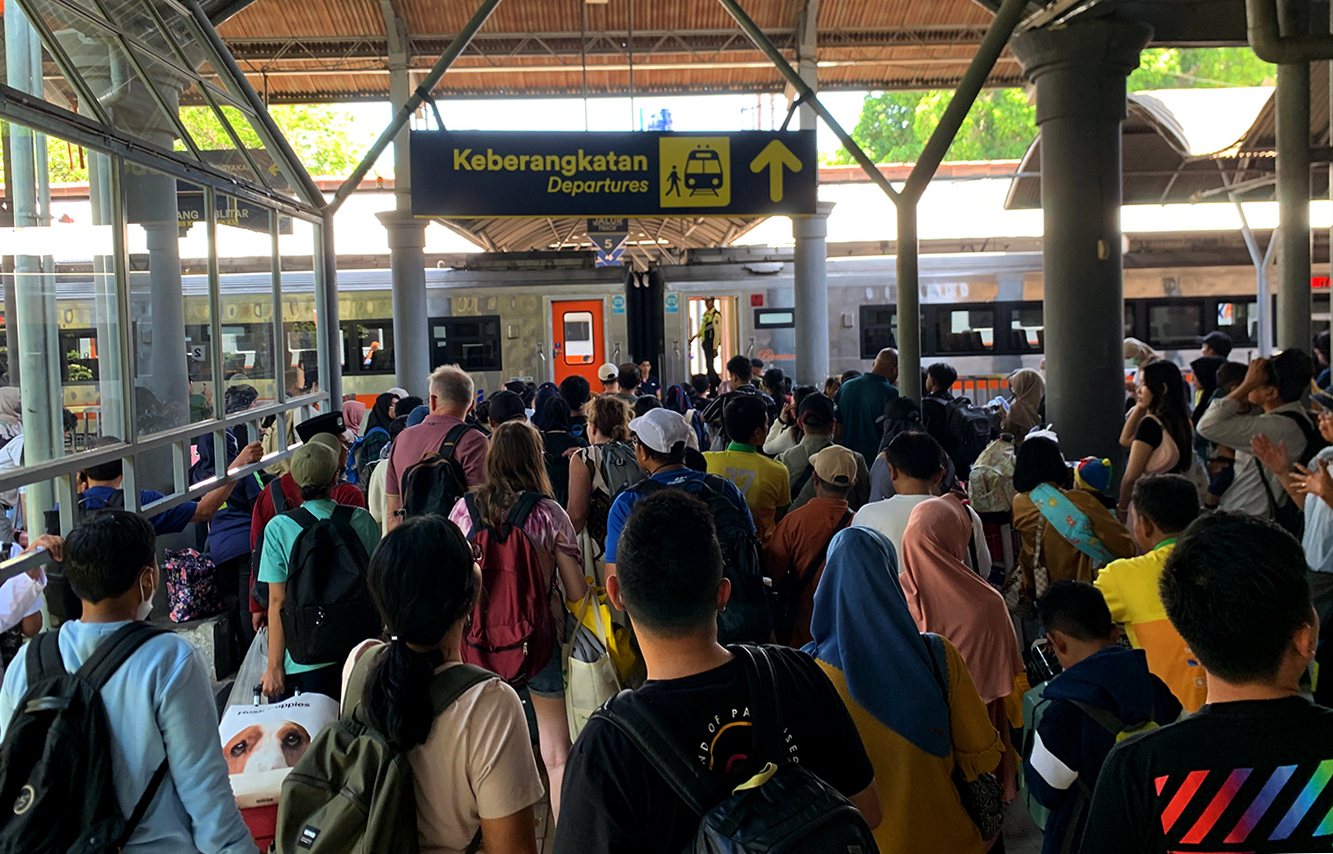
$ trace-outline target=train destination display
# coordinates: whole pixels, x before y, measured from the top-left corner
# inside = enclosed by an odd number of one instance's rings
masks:
[[[722,133],[413,131],[411,135],[412,193],[413,213],[418,216],[479,217],[585,216],[590,217],[811,215],[816,209],[818,161],[815,131],[753,131]]]

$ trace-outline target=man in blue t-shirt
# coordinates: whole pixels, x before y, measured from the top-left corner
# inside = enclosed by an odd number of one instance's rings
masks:
[[[630,429],[634,436],[637,463],[652,479],[670,487],[680,488],[687,492],[696,492],[707,475],[685,467],[684,459],[690,428],[681,415],[665,408],[657,408],[630,422]],[[617,547],[622,529],[640,495],[631,489],[622,491],[611,506],[608,517],[605,557],[608,575],[614,575]],[[744,497],[730,481],[719,479],[719,490],[743,513],[753,533],[753,523]]]
[[[122,510],[125,505],[121,488],[123,477],[123,462],[118,459],[81,470],[78,475],[80,490],[79,509],[86,514],[112,506]],[[209,521],[227,500],[236,484],[233,480],[207,493],[198,501],[187,501],[150,518],[157,536],[181,532],[191,523]],[[259,461],[263,452],[260,442],[254,442],[242,448],[227,471],[231,471]],[[143,507],[167,497],[156,490],[140,489],[138,506]]]

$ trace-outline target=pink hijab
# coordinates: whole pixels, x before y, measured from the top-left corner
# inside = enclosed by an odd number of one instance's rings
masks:
[[[961,502],[951,496],[927,500],[913,509],[902,539],[903,570],[900,580],[912,615],[920,631],[942,635],[958,647],[984,703],[989,704],[1013,692],[1013,678],[1023,669],[1015,631],[1002,595],[967,567],[965,560],[972,532],[971,519]]]
[[[367,409],[365,404],[355,400],[343,401],[342,408],[345,428],[358,435]]]

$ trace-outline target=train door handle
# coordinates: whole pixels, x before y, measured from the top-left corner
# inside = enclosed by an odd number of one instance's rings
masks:
[[[754,357],[755,347],[755,338],[751,337],[749,340],[749,347],[747,353],[747,355]]]
[[[679,339],[673,341],[673,350],[674,356],[677,360],[681,357],[681,353],[679,345]]]
[[[536,353],[539,358],[542,362],[546,362],[547,358],[546,354],[542,345],[538,344],[535,348]]]
[[[616,342],[614,349],[614,353],[613,358],[611,361],[615,364],[620,364],[621,360],[621,346],[619,342]]]

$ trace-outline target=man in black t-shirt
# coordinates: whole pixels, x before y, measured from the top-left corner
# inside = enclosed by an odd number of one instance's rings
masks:
[[[1180,539],[1166,565],[1160,586],[1166,613],[1208,674],[1208,703],[1186,720],[1120,743],[1110,754],[1098,780],[1084,838],[1083,854],[1144,854],[1148,852],[1306,852],[1333,849],[1333,719],[1333,712],[1301,697],[1299,683],[1315,653],[1319,634],[1301,545],[1277,525],[1241,514],[1219,513],[1196,520]]]
[[[881,821],[881,808],[873,770],[854,724],[834,688],[809,656],[796,650],[770,647],[785,733],[786,757],[751,756],[752,715],[763,715],[766,709],[752,709],[743,668],[730,651],[717,643],[717,614],[731,595],[729,582],[723,578],[721,553],[707,504],[678,490],[665,490],[638,501],[620,536],[615,574],[607,579],[608,592],[614,604],[631,614],[649,677],[641,689],[616,701],[646,704],[672,724],[671,732],[717,780],[718,799],[754,774],[761,762],[797,762],[851,799],[872,828]],[[563,805],[556,837],[555,854],[678,854],[693,837],[700,819],[615,724],[594,716],[578,738],[565,769]]]

